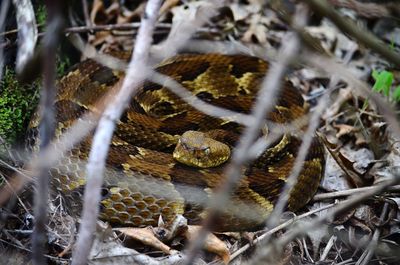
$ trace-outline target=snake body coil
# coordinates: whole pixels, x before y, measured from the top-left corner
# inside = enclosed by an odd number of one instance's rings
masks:
[[[211,192],[218,187],[224,178],[224,167],[230,162],[220,162],[211,166],[194,166],[176,161],[181,157],[187,160],[183,154],[173,152],[178,143],[188,150],[187,143],[191,138],[189,131],[203,132],[212,139],[226,144],[228,151],[234,148],[243,128],[236,123],[208,116],[190,106],[163,86],[146,82],[131,101],[130,105],[119,122],[113,137],[109,152],[101,205],[101,218],[112,223],[133,226],[157,225],[160,214],[165,221],[170,221],[178,214],[183,214],[192,223],[197,223],[204,215],[204,205]],[[261,82],[268,68],[268,63],[255,57],[236,55],[205,54],[201,55],[179,55],[161,63],[155,70],[173,78],[199,98],[208,103],[239,112],[249,114]],[[218,230],[243,230],[252,229],[261,224],[272,210],[275,202],[291,170],[301,142],[297,136],[286,134],[255,161],[242,170],[244,177],[231,196],[231,201],[222,215],[225,220],[219,225]],[[88,60],[79,64],[61,80],[56,103],[58,135],[88,110],[93,110],[94,104],[124,75]],[[85,166],[90,148],[91,136],[89,136],[67,154],[52,171],[55,186],[66,197],[72,211],[80,209],[83,186],[85,182]],[[319,184],[324,166],[323,148],[318,141],[314,140],[306,159],[298,181],[290,193],[288,208],[294,211],[302,207],[312,198]],[[301,94],[286,80],[274,108],[268,116],[269,120],[279,124],[290,122],[307,113]],[[210,153],[210,149],[201,143],[200,150],[206,155]],[[36,128],[38,119],[32,119],[31,128]],[[185,133],[188,138],[179,138]]]

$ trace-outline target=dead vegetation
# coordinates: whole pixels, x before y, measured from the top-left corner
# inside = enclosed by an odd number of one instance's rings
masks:
[[[45,1],[47,12],[46,28],[40,33],[26,25],[30,21],[18,20],[14,28],[1,27],[8,11],[0,13],[0,62],[6,57],[16,57],[13,53],[18,45],[17,69],[24,80],[32,79],[32,65],[41,65],[43,75],[42,106],[44,136],[38,156],[27,160],[23,169],[15,168],[9,157],[2,162],[5,182],[0,191],[1,218],[0,229],[0,250],[3,254],[0,264],[45,264],[86,264],[87,259],[93,264],[170,264],[217,263],[221,261],[232,264],[399,264],[399,254],[399,143],[400,129],[398,116],[400,87],[400,27],[397,18],[400,10],[394,1],[378,1],[368,2],[352,0],[268,1],[175,1],[91,1],[81,0],[68,7],[61,1]],[[257,140],[257,134],[262,127],[266,112],[272,105],[269,97],[260,97],[250,119],[241,117],[248,127],[227,171],[228,181],[210,203],[213,207],[197,236],[184,240],[182,230],[163,246],[151,235],[164,235],[170,231],[160,220],[160,226],[144,231],[113,229],[96,219],[105,160],[108,148],[103,139],[109,139],[128,99],[141,82],[152,72],[151,67],[166,58],[181,52],[209,52],[250,54],[273,62],[263,87],[263,94],[272,95],[285,75],[300,90],[310,106],[311,112],[306,119],[308,128],[304,134],[302,147],[290,178],[296,179],[316,128],[328,151],[325,174],[318,193],[303,211],[295,214],[284,212],[288,186],[282,194],[280,202],[262,230],[244,235],[231,233],[215,234],[224,244],[208,235],[211,221],[228,200],[228,194],[240,177],[239,168],[269,143]],[[55,92],[55,55],[61,40],[57,36],[70,41],[81,53],[81,58],[91,58],[114,69],[127,69],[127,78],[115,89],[119,92],[114,101],[102,100],[97,106],[106,114],[89,113],[66,132],[56,150],[49,146],[53,133],[52,123],[53,115],[52,104]],[[47,203],[49,191],[47,171],[56,160],[97,125],[93,143],[88,165],[89,184],[84,196],[85,204],[81,220],[67,215],[63,197],[52,197],[51,203]],[[135,48],[133,59],[128,65],[102,53]],[[19,12],[35,13],[27,1],[13,1]],[[195,106],[218,116],[231,115],[223,110],[209,108],[196,101]],[[37,183],[33,202],[28,188],[32,179]],[[23,37],[34,42],[39,38],[40,46],[21,44]],[[63,9],[68,10],[67,19],[62,24]],[[153,75],[160,82],[165,82],[165,77]],[[145,239],[146,245],[131,239]],[[2,12],[9,1],[2,1]],[[9,65],[14,65],[12,60],[4,60]],[[286,130],[297,130],[287,125]]]

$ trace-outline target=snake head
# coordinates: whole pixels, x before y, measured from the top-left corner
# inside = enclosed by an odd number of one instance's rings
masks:
[[[202,132],[192,131],[187,131],[180,137],[173,153],[174,159],[179,162],[186,165],[199,168],[206,168],[215,167],[220,165],[228,160],[230,156],[230,148],[225,144],[208,137]]]

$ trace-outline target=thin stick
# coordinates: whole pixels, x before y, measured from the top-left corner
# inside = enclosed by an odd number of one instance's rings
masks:
[[[107,106],[99,122],[98,127],[93,139],[93,144],[89,156],[89,160],[87,166],[87,183],[85,187],[82,221],[75,250],[73,254],[72,261],[72,265],[82,265],[87,263],[88,256],[93,243],[94,235],[99,208],[98,206],[101,198],[101,185],[102,185],[106,159],[112,135],[117,121],[130,100],[131,96],[147,76],[147,63],[149,51],[152,40],[152,35],[157,19],[159,9],[161,4],[161,0],[150,0],[147,4],[137,38],[134,51],[133,56],[128,68],[127,74],[123,81],[121,88],[112,103]]]
[[[34,55],[35,48],[38,37],[38,30],[36,26],[36,21],[34,12],[32,4],[29,0],[13,0],[14,4],[16,8],[16,15],[18,27],[18,50],[16,66],[16,71],[19,75],[23,72],[25,67]]]
[[[389,187],[398,184],[400,181],[400,172],[395,172],[391,179],[374,187],[374,189],[358,194],[347,200],[340,203],[325,214],[319,216],[313,220],[293,228],[272,243],[265,247],[260,249],[257,255],[248,263],[255,265],[275,264],[276,258],[279,257],[286,245],[296,238],[304,235],[316,227],[321,227],[324,223],[328,223],[332,221],[334,217],[351,209],[368,199],[385,191]]]
[[[329,99],[331,89],[319,100],[321,101],[312,115],[307,130],[304,134],[303,141],[301,145],[293,166],[292,170],[286,182],[272,213],[269,217],[267,227],[274,227],[279,222],[279,218],[284,210],[286,204],[289,198],[290,191],[296,183],[299,175],[303,167],[303,163],[306,157],[313,139],[314,133],[318,126],[319,122],[319,118],[323,111],[325,106]],[[298,11],[293,20],[293,22],[297,28],[302,28],[306,25],[307,10],[301,10],[302,12]],[[298,38],[297,42],[300,42]]]
[[[43,57],[43,86],[40,105],[41,113],[40,112],[41,120],[39,127],[40,143],[40,150],[48,148],[54,135],[55,130],[54,123],[55,117],[53,103],[55,99],[56,91],[55,81],[56,77],[55,68],[56,70],[56,52],[60,37],[58,32],[62,32],[62,19],[60,14],[61,4],[59,1],[49,1],[45,3],[48,11],[46,36],[43,40],[43,45],[47,55]],[[49,167],[39,167],[38,177],[36,185],[34,215],[35,213],[35,224],[32,236],[32,249],[33,253],[32,260],[33,264],[45,264],[45,259],[44,255],[45,249],[45,245],[47,241],[46,229],[47,219],[47,204],[49,193]],[[41,158],[42,152],[41,150],[38,156]]]
[[[140,27],[141,23],[139,22],[133,22],[131,23],[115,24],[99,25],[95,25],[79,26],[67,28],[65,30],[66,33],[77,33],[94,32],[103,31],[124,30],[136,30]],[[169,29],[171,28],[171,24],[169,23],[157,23],[156,26],[157,29]],[[86,0],[81,0],[84,1]]]
[[[380,4],[371,3],[365,2],[361,2],[354,0],[329,0],[329,2],[337,7],[343,7],[348,8],[353,10],[359,15],[368,18],[381,18],[386,16],[390,16],[390,12],[387,6],[383,5],[382,3]]]
[[[83,12],[85,20],[86,27],[87,26],[89,27],[92,26],[92,22],[91,22],[89,14],[89,10],[87,2],[87,0],[81,0],[82,4]]]
[[[312,201],[320,201],[329,199],[333,199],[342,197],[349,196],[362,192],[370,190],[374,188],[373,186],[369,187],[366,187],[351,189],[333,192],[325,193],[323,193],[315,195]],[[400,186],[392,186],[394,187],[389,187],[387,191],[400,191]]]
[[[355,91],[364,97],[369,97],[377,106],[385,119],[390,125],[389,129],[393,132],[394,135],[400,135],[400,124],[396,117],[396,113],[390,105],[377,93],[373,92],[371,88],[365,82],[361,81],[357,78],[352,75],[350,70],[345,66],[337,62],[330,58],[316,54],[312,55],[309,53],[305,53],[302,59],[304,62],[322,70],[328,73],[335,73],[336,75],[356,89]]]
[[[306,2],[315,12],[328,18],[340,29],[344,32],[352,36],[361,43],[376,52],[383,56],[388,61],[400,66],[400,55],[389,48],[387,44],[380,40],[374,35],[367,30],[363,30],[350,20],[342,16],[336,11],[332,7],[326,0],[307,0]]]
[[[3,0],[0,7],[0,32],[3,32],[5,29],[5,21],[9,6],[10,2],[10,0]],[[3,51],[5,46],[1,45],[0,48],[0,82],[2,79],[4,63],[4,51]],[[0,35],[0,43],[2,44],[4,40],[4,36]]]
[[[310,211],[298,216],[292,218],[279,225],[276,226],[255,239],[253,243],[253,244],[257,244],[263,241],[268,237],[281,230],[288,227],[297,221],[314,214],[328,209],[331,208],[337,204],[329,204],[314,210]],[[230,258],[230,262],[236,258],[251,247],[251,243],[248,243],[233,253],[232,254]]]
[[[374,232],[372,238],[372,239],[369,243],[367,248],[363,254],[360,258],[356,263],[355,265],[366,265],[370,262],[373,255],[378,244],[378,241],[381,234],[381,228],[377,227]],[[383,223],[385,219],[389,209],[389,203],[385,202],[379,219],[381,223]]]
[[[246,126],[251,126],[255,121],[254,117],[250,115],[244,114],[227,109],[215,106],[204,101],[195,96],[179,83],[172,78],[166,75],[161,74],[153,71],[149,79],[151,81],[162,86],[166,87],[183,100],[191,106],[208,115],[226,120],[233,121]]]
[[[240,168],[248,161],[247,152],[254,142],[260,131],[267,114],[275,103],[276,94],[279,90],[284,75],[288,65],[298,52],[299,45],[295,38],[292,38],[287,41],[282,48],[279,60],[271,66],[270,70],[263,82],[252,111],[256,121],[252,126],[246,128],[237,148],[233,154],[231,162],[224,173],[228,177],[219,190],[215,193],[210,202],[210,210],[205,221],[203,226],[200,230],[196,239],[192,241],[188,248],[187,257],[184,264],[192,264],[203,245],[208,232],[211,228],[216,218],[219,211],[222,210],[229,200],[230,191],[234,190],[237,184],[242,177]]]
[[[304,134],[302,143],[299,150],[292,169],[290,174],[286,182],[272,213],[269,217],[267,223],[267,227],[272,227],[276,225],[288,201],[290,193],[293,187],[297,182],[298,177],[303,169],[303,163],[307,155],[313,139],[317,128],[319,124],[319,120],[330,100],[330,96],[335,87],[339,80],[335,75],[331,78],[329,86],[325,93],[319,101],[311,116],[308,128]],[[353,49],[348,53],[346,54],[345,63],[348,63],[350,61],[355,49]],[[304,23],[302,25],[297,22],[295,18],[293,21],[295,28],[300,29],[304,28]],[[265,245],[267,245],[269,238],[267,238]]]

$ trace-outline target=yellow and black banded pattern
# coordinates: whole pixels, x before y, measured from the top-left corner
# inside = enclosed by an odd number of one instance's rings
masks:
[[[233,149],[243,129],[236,123],[215,118],[202,113],[190,106],[164,87],[147,81],[133,99],[120,121],[113,137],[107,161],[107,170],[103,187],[103,199],[101,203],[101,218],[115,224],[131,226],[156,225],[160,214],[165,221],[170,221],[178,214],[182,214],[188,218],[190,223],[197,223],[204,215],[204,203],[213,190],[217,188],[224,179],[223,171],[226,163],[218,167],[202,169],[194,168],[178,163],[172,156],[172,152],[178,141],[180,135],[190,130],[212,133],[213,138],[226,143]],[[249,113],[263,78],[268,69],[268,63],[258,58],[240,55],[203,54],[205,55],[178,55],[161,63],[155,70],[173,78],[205,102],[242,113]],[[285,135],[275,145],[268,149],[253,163],[242,170],[244,177],[232,195],[231,203],[226,207],[219,230],[246,230],[255,228],[267,218],[292,168],[301,140],[293,135]],[[55,104],[57,111],[58,135],[83,113],[93,109],[94,104],[122,77],[124,73],[113,71],[90,60],[81,63],[59,82],[60,90]],[[82,143],[65,156],[52,171],[55,186],[66,197],[72,211],[80,209],[82,188],[85,183],[85,166],[92,138],[88,136]],[[288,208],[294,211],[302,207],[312,198],[318,187],[324,168],[324,157],[322,145],[315,139],[310,149],[298,182],[290,193]],[[306,114],[306,108],[300,93],[286,80],[275,107],[268,117],[271,121],[278,123],[287,123]],[[32,119],[31,126],[33,132],[37,124],[37,119]],[[129,55],[123,54],[119,57],[127,59]]]

